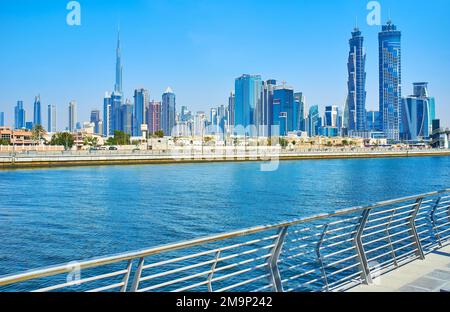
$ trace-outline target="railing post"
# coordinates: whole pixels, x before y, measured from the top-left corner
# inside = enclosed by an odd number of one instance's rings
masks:
[[[139,285],[142,272],[144,263],[144,259],[143,257],[139,259],[138,267],[137,267],[133,282],[130,291],[133,292],[137,292]]]
[[[354,240],[355,246],[357,250],[359,261],[361,272],[361,276],[365,284],[372,284],[372,279],[368,262],[366,254],[363,246],[362,239],[362,235],[366,224],[370,215],[371,209],[365,209],[362,214],[361,219],[356,229],[356,232]]]
[[[273,290],[275,292],[284,292],[281,280],[281,276],[279,270],[278,262],[279,258],[285,238],[287,233],[288,228],[287,226],[280,229],[277,237],[275,240],[275,245],[271,251],[271,255],[268,260],[268,264],[270,273],[270,280],[272,284]]]
[[[421,207],[422,201],[423,201],[423,197],[417,199],[412,212],[410,220],[410,225],[411,229],[410,231],[410,235],[412,235],[416,245],[417,250],[417,254],[421,260],[424,260],[425,258],[422,246],[417,231],[415,223],[416,219],[416,217]]]
[[[322,233],[320,237],[320,239],[316,247],[316,253],[321,269],[324,279],[326,290],[328,293],[329,289],[329,288],[327,276],[323,261],[323,257],[320,250],[322,246],[324,238],[325,238],[329,226],[330,225],[326,224]]]
[[[430,216],[431,221],[433,230],[438,242],[439,246],[441,247],[443,246],[442,243],[440,235],[438,230],[436,227],[436,223],[435,214],[441,200],[441,197],[439,197],[435,203],[431,211]]]
[[[122,287],[121,288],[120,292],[126,292],[131,271],[132,265],[132,260],[129,260],[126,268],[127,272],[124,277],[122,282],[124,283]]]
[[[213,292],[212,283],[212,279],[214,275],[217,264],[220,257],[221,251],[220,249],[219,251],[217,251],[215,258],[215,260],[211,267],[211,273],[209,274],[207,279],[208,283],[208,290],[209,292]]]

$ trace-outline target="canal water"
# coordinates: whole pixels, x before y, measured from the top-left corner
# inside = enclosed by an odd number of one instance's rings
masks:
[[[422,193],[450,187],[450,158],[446,157],[422,158],[328,160],[281,162],[277,171],[263,172],[259,163],[182,164],[170,165],[88,167],[0,171],[0,276],[35,268],[145,248],[248,227],[279,222],[374,202]]]

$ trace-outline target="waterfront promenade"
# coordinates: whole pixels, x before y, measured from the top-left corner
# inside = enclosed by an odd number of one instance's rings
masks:
[[[450,150],[414,149],[371,149],[367,148],[351,149],[334,149],[282,150],[276,147],[272,148],[253,147],[243,148],[235,149],[202,148],[192,149],[173,149],[165,151],[120,150],[116,151],[72,151],[5,153],[0,153],[0,169],[36,167],[109,165],[165,164],[174,163],[215,162],[250,161],[261,161],[272,162],[282,160],[340,159],[353,158],[376,158],[409,157],[450,156]]]
[[[374,279],[373,284],[367,285],[360,285],[348,291],[351,292],[431,292],[450,291],[450,245],[429,254],[425,260],[417,260],[394,271],[378,277]]]

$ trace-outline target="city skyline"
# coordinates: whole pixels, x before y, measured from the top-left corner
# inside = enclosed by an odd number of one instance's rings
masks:
[[[346,87],[347,73],[335,77],[339,86],[325,83],[328,77],[323,76],[327,92],[313,92],[307,83],[297,83],[298,79],[304,80],[313,75],[312,71],[304,70],[297,74],[295,79],[292,74],[299,65],[305,65],[305,61],[301,54],[292,62],[289,57],[283,58],[278,57],[273,60],[266,60],[270,64],[261,63],[258,70],[248,70],[251,66],[233,67],[234,74],[230,77],[226,74],[220,78],[223,82],[214,86],[204,93],[201,86],[210,84],[209,79],[201,80],[193,87],[192,82],[188,79],[182,83],[181,78],[187,74],[184,70],[180,75],[167,79],[164,71],[152,71],[153,80],[158,80],[158,83],[136,83],[133,74],[136,62],[142,64],[143,68],[148,68],[149,64],[156,62],[150,58],[134,58],[133,37],[130,33],[132,23],[126,23],[121,23],[121,41],[127,42],[124,49],[116,46],[117,51],[121,53],[121,64],[116,64],[116,74],[120,69],[120,84],[122,84],[122,66],[123,70],[124,95],[121,100],[132,99],[134,90],[143,87],[150,91],[149,100],[160,101],[164,89],[170,85],[176,90],[177,98],[177,107],[188,106],[191,111],[208,111],[212,107],[216,107],[227,104],[228,96],[233,87],[233,80],[244,73],[260,75],[268,79],[287,80],[288,84],[304,94],[308,107],[318,105],[322,113],[327,106],[335,105],[343,109],[348,91]],[[19,100],[23,101],[28,119],[32,118],[32,100],[37,94],[41,95],[42,106],[55,105],[57,109],[58,130],[64,130],[68,124],[66,107],[71,100],[76,100],[78,107],[79,121],[88,121],[92,109],[102,109],[103,95],[106,90],[111,90],[111,86],[114,85],[114,74],[110,71],[114,64],[112,43],[107,43],[101,53],[107,56],[103,59],[93,59],[98,63],[102,73],[100,81],[108,81],[108,86],[104,88],[102,83],[88,87],[83,83],[73,85],[69,93],[66,86],[54,93],[63,92],[67,94],[65,101],[50,99],[60,97],[52,92],[43,92],[46,87],[37,89],[34,85],[31,89],[36,90],[32,98],[28,99],[29,89],[25,90],[20,94],[10,95],[10,92],[0,95],[0,111],[5,113],[5,124],[9,125],[13,124],[13,111],[15,103]],[[372,48],[378,45],[377,38],[377,33],[381,30],[381,26],[367,26],[364,18],[359,18],[365,22],[359,24],[365,38],[364,43],[367,48],[367,63],[366,70],[368,78],[366,85],[368,95],[366,107],[368,111],[377,110],[378,106],[378,81],[378,71],[373,65],[378,66],[378,51]],[[411,77],[411,72],[419,72],[422,66],[427,66],[435,71],[439,69],[436,65],[436,61],[429,57],[422,56],[416,65],[408,65],[407,59],[411,60],[411,55],[416,55],[419,48],[412,40],[415,36],[419,37],[421,33],[410,29],[402,16],[405,12],[392,10],[393,22],[401,27],[403,37],[402,42],[405,57],[403,61],[403,73],[405,77]],[[445,104],[449,98],[442,86],[445,81],[438,75],[434,78],[426,74],[416,73],[413,78],[403,78],[403,86],[419,81],[428,81],[430,85],[430,92],[435,97],[438,104],[436,115],[442,119],[442,123],[448,125],[450,120],[449,108]],[[339,38],[346,37],[339,44],[337,50],[344,50],[344,54],[337,52],[331,54],[331,59],[347,72],[346,60],[348,56],[348,39],[354,26],[354,18],[349,14],[345,14],[340,23],[347,23],[345,30],[338,34]],[[353,5],[353,9],[357,9],[357,15],[364,17],[368,13],[365,9],[366,1],[359,1],[357,5]],[[80,32],[83,27],[88,28],[92,26],[83,24],[76,30],[64,25],[66,33]],[[123,4],[117,4],[117,9],[123,9],[119,15],[124,14],[134,8],[128,7]],[[294,5],[305,10],[314,9],[313,4]],[[394,5],[389,1],[380,1],[383,9],[385,3],[398,9],[399,5]],[[424,28],[430,30],[432,22],[437,24],[440,19],[424,24]],[[273,63],[280,65],[278,70],[264,70],[273,65]],[[186,86],[189,86],[195,97],[186,94]],[[161,59],[161,63],[166,63],[173,51],[170,51],[165,59]],[[441,58],[442,68],[446,69],[447,59]],[[328,15],[330,8],[322,6],[321,11]],[[322,75],[326,75],[326,71],[322,65],[318,70]],[[317,65],[317,60],[322,52],[317,51],[317,55],[312,63]],[[16,6],[6,3],[6,9],[14,10]],[[117,39],[117,23],[114,24],[116,30],[112,32]],[[188,72],[197,77],[202,74],[192,71]],[[95,89],[95,92],[83,92],[83,89]],[[385,24],[386,16],[384,9],[382,21]],[[89,4],[83,4],[85,10],[89,10]],[[90,39],[99,36],[95,33],[90,35]],[[62,84],[66,85],[65,80],[72,80],[62,78]],[[286,74],[286,67],[291,67],[290,71]],[[242,59],[249,56],[245,54],[241,54]],[[320,96],[331,100],[320,100]],[[285,6],[295,6],[289,2]],[[445,25],[445,20],[440,20],[441,24]],[[13,98],[12,102],[3,98]],[[343,3],[341,10],[348,5]],[[308,43],[306,36],[303,43]],[[408,91],[402,96],[409,96]],[[42,123],[46,124],[45,115]],[[97,77],[97,66],[94,71]],[[292,24],[292,29],[298,29]],[[42,83],[37,80],[36,85]],[[162,8],[166,6],[159,3]],[[109,68],[103,72],[104,67]],[[116,77],[116,90],[118,82]],[[217,5],[223,8],[223,4]],[[240,37],[234,39],[240,41]],[[283,51],[289,55],[289,51]],[[168,68],[174,65],[168,64]],[[24,68],[18,68],[19,72]],[[286,36],[280,35],[281,39]],[[210,7],[211,3],[205,6]],[[86,101],[86,97],[91,99]],[[206,9],[200,4],[201,8]],[[243,6],[247,7],[247,3]],[[93,60],[85,60],[89,62]]]

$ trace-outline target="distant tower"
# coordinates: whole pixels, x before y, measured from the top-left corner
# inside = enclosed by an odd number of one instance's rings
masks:
[[[172,131],[176,124],[176,97],[174,93],[170,87],[168,87],[162,96],[161,120],[161,127],[163,131],[165,136],[171,136]]]
[[[365,91],[366,74],[365,70],[366,54],[363,44],[364,40],[360,30],[356,27],[352,33],[352,37],[349,41],[350,49],[348,61],[348,89],[346,123],[348,130],[365,131],[366,129],[366,110],[365,106],[366,102],[366,89]]]
[[[41,125],[42,125],[41,108],[40,95],[39,95],[35,97],[34,106],[33,124],[34,126]]]
[[[49,104],[48,106],[47,117],[47,131],[51,133],[57,132],[56,131],[56,106],[54,105]]]
[[[15,108],[15,129],[24,129],[26,125],[26,113],[23,105],[23,101],[17,101],[17,104]]]
[[[77,116],[76,109],[76,105],[77,105],[75,101],[71,101],[69,104],[69,121],[68,128],[69,132],[73,132],[76,130]]]
[[[402,92],[401,57],[401,33],[391,21],[388,21],[387,24],[382,26],[382,30],[379,34],[379,101],[380,123],[383,131],[387,138],[398,142],[400,138],[401,120],[401,96]]]
[[[122,72],[121,53],[120,30],[118,33],[117,45],[116,54],[116,79],[114,91],[118,93],[122,94]]]

